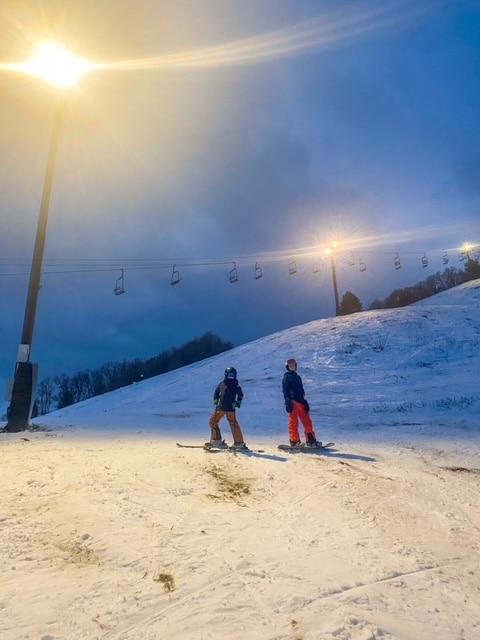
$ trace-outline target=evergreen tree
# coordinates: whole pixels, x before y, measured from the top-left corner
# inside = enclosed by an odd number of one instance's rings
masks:
[[[469,258],[466,265],[465,269],[466,279],[468,281],[480,278],[480,265],[479,261],[471,258]]]
[[[343,296],[341,302],[340,301],[339,315],[347,315],[363,311],[363,305],[359,298],[353,293],[348,290]]]

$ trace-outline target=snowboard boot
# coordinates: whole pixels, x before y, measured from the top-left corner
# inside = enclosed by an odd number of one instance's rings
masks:
[[[218,439],[220,440],[212,440],[209,442],[205,443],[205,447],[208,448],[223,449],[227,449],[228,447],[227,443],[223,440]]]
[[[313,448],[318,448],[322,447],[322,443],[316,439],[312,432],[307,435],[306,447],[307,446]]]
[[[243,442],[239,443],[234,443],[233,448],[235,450],[241,450],[248,451],[248,449],[247,445]]]

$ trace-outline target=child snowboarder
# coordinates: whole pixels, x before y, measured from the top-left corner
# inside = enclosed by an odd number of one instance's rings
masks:
[[[219,424],[221,420],[225,415],[230,426],[234,442],[234,449],[247,449],[243,436],[241,428],[236,418],[235,408],[240,408],[243,397],[243,393],[237,379],[237,370],[233,367],[228,367],[225,371],[224,379],[217,386],[214,392],[213,400],[216,408],[210,418],[209,423],[211,430],[211,437],[210,442],[205,445],[209,447],[224,448],[228,446],[222,439]]]
[[[291,446],[303,446],[299,434],[299,421],[301,421],[304,429],[306,441],[306,446],[313,447],[317,447],[321,446],[321,442],[317,441],[312,421],[309,415],[309,405],[305,393],[301,377],[297,374],[297,363],[295,359],[291,358],[286,361],[286,371],[283,377],[282,386],[286,410],[289,415],[288,422],[289,437]]]

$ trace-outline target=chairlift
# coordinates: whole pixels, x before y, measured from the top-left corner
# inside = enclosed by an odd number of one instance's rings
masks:
[[[347,263],[348,263],[348,266],[351,267],[355,266],[355,259],[353,253],[354,252],[350,252]]]
[[[367,268],[367,266],[365,260],[361,259],[359,261],[359,268],[360,272],[364,272]]]
[[[322,270],[321,269],[320,263],[316,262],[318,263],[314,263],[313,268],[313,273],[318,273]]]
[[[262,278],[262,274],[263,275],[261,267],[258,266],[258,263],[255,263],[255,270],[254,274],[255,280]]]
[[[442,258],[444,264],[448,264],[449,260],[449,257],[447,252],[445,252]]]
[[[428,258],[425,252],[421,258],[422,267],[427,267],[428,265]]]
[[[401,269],[401,263],[400,258],[398,253],[396,253],[394,259],[394,266],[395,270],[397,270]]]
[[[296,273],[297,271],[296,263],[295,261],[291,261],[289,265],[289,274],[292,275]]]
[[[234,267],[230,270],[229,275],[229,279],[231,283],[235,283],[238,282],[238,273],[235,262],[233,262]]]
[[[117,278],[114,290],[113,291],[116,296],[121,295],[125,293],[124,284],[124,269],[121,269],[121,275]]]
[[[175,269],[176,265],[173,265],[172,272],[171,281],[171,285],[175,285],[179,283],[181,279],[179,273],[179,272],[176,268]]]

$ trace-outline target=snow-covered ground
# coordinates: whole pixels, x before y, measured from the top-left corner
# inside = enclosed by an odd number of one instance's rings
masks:
[[[263,338],[202,362],[37,419],[42,430],[0,435],[2,506],[0,514],[0,636],[7,640],[171,640],[477,640],[480,636],[480,387],[480,281],[474,281],[407,308],[316,321]],[[213,390],[228,365],[236,367],[246,397],[238,414],[248,446],[259,451],[248,455],[177,448],[174,442],[201,443],[208,439]],[[284,454],[275,446],[288,438],[280,382],[287,357],[297,358],[319,439],[337,443],[331,452]],[[232,441],[225,424],[222,436]]]

